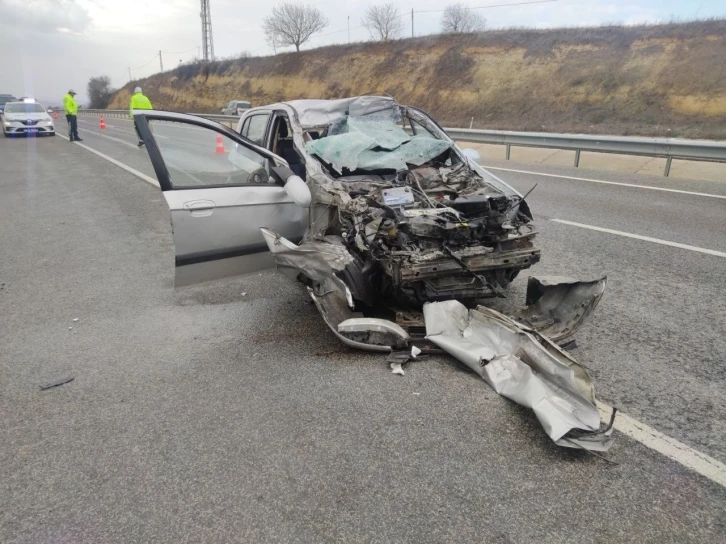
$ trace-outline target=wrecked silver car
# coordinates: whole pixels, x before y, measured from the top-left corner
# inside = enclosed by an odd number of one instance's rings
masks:
[[[342,274],[354,298],[368,306],[374,306],[382,300],[421,307],[424,302],[450,299],[473,300],[500,295],[519,272],[538,261],[540,254],[533,241],[536,234],[528,206],[517,192],[470,160],[432,119],[416,108],[401,106],[390,98],[363,97],[356,99],[328,102],[314,106],[293,104],[292,108],[305,108],[296,118],[301,139],[299,153],[304,156],[305,174],[314,196],[315,212],[308,238],[334,237],[347,248],[353,259]]]
[[[503,297],[514,277],[540,260],[540,250],[533,244],[537,233],[525,197],[477,164],[470,152],[461,151],[436,122],[419,109],[400,105],[390,97],[366,96],[337,100],[301,100],[250,109],[240,120],[236,132],[206,119],[179,113],[142,110],[133,112],[136,125],[144,141],[162,191],[171,212],[178,285],[274,267],[303,283],[328,327],[342,342],[357,348],[388,353],[394,372],[403,373],[402,364],[431,347],[449,352],[486,380],[497,392],[533,409],[552,439],[561,445],[605,452],[609,446],[611,426],[600,430],[592,384],[586,370],[554,343],[569,340],[598,303],[605,289],[605,278],[588,282],[559,278],[530,278],[526,308],[507,316],[478,305],[493,297]]]

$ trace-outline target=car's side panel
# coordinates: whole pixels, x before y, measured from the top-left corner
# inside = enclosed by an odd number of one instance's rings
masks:
[[[299,240],[308,224],[308,211],[292,202],[282,187],[275,185],[264,185],[259,187],[249,186],[205,189],[176,190],[163,192],[170,209],[173,228],[173,236],[176,253],[176,285],[180,286],[273,268],[274,262],[258,227],[267,227],[281,233],[292,240]]]
[[[267,249],[259,228],[268,227],[292,239],[300,237],[306,226],[307,210],[295,204],[290,198],[283,187],[271,184],[256,186],[238,186],[166,191],[164,195],[172,215],[177,266],[253,253]]]

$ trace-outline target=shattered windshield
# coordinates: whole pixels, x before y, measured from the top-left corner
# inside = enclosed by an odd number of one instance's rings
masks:
[[[306,148],[308,152],[331,166],[337,173],[343,175],[344,169],[350,172],[361,170],[365,171],[386,170],[400,171],[408,169],[410,165],[420,166],[432,160],[448,150],[453,144],[448,141],[433,139],[430,134],[409,135],[400,124],[402,117],[400,108],[390,108],[362,116],[349,116],[331,125],[327,136],[307,143]]]

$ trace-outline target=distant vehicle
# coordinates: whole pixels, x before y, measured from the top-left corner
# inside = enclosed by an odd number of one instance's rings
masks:
[[[247,101],[242,101],[236,100],[230,102],[225,106],[223,107],[221,111],[223,115],[241,115],[247,110],[251,109],[251,103]]]
[[[6,103],[9,102],[15,101],[18,99],[12,95],[6,94],[0,94],[0,113],[2,113],[4,109]]]
[[[4,137],[8,137],[16,135],[44,135],[55,136],[55,129],[52,117],[47,113],[45,108],[40,104],[27,98],[26,100],[21,102],[15,101],[9,101],[4,104],[5,107],[2,121]]]

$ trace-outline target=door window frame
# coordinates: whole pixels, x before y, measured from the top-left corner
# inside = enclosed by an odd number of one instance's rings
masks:
[[[285,180],[279,179],[279,175],[275,171],[275,167],[287,167],[286,161],[269,150],[253,142],[230,128],[213,121],[186,114],[174,113],[163,114],[155,113],[139,113],[134,115],[134,121],[145,144],[162,192],[176,190],[192,190],[218,188],[239,187],[273,188],[278,189],[284,184]],[[210,130],[218,133],[270,160],[270,175],[275,179],[275,183],[244,183],[174,186],[162,154],[152,133],[148,121],[175,122],[191,125]]]
[[[249,122],[247,127],[249,132],[249,124],[251,126],[252,118],[259,116],[267,116],[267,120],[262,137],[262,143],[258,143],[250,139],[248,135],[244,135],[245,138],[256,145],[266,148],[265,144],[270,128],[270,124],[273,116],[271,111],[267,110],[250,114],[245,120],[246,123]]]

